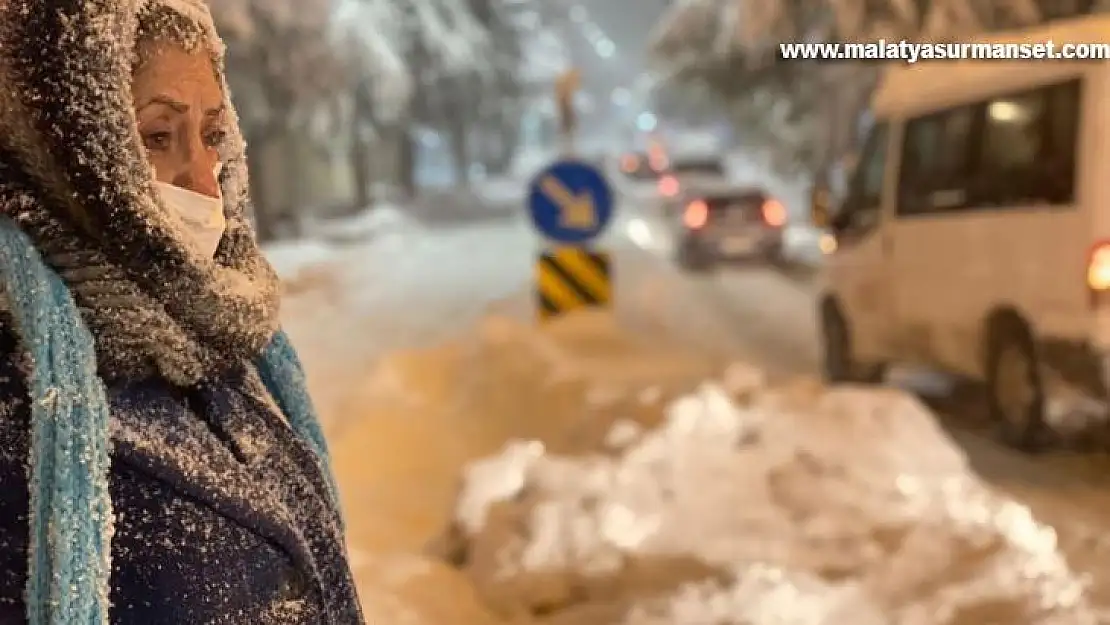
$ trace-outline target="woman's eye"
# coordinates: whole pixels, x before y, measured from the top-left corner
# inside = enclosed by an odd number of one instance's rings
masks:
[[[208,147],[219,147],[225,142],[227,134],[224,130],[210,131],[205,137],[205,142]]]
[[[172,139],[172,133],[165,131],[160,131],[143,134],[143,139],[145,147],[150,150],[165,150],[170,147]]]

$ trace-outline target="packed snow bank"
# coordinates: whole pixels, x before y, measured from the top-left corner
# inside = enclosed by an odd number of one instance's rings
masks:
[[[1059,552],[1054,531],[1037,523],[1027,508],[993,493],[973,475],[966,460],[917,400],[894,390],[825,389],[813,384],[780,389],[765,388],[758,370],[734,368],[723,384],[709,383],[669,404],[651,427],[640,417],[618,422],[602,446],[559,457],[537,442],[512,442],[500,454],[468,465],[457,503],[451,558],[473,578],[489,601],[505,614],[539,616],[546,623],[657,625],[1076,625],[1104,622],[1089,604],[1083,581]]]
[[[354,243],[366,241],[374,237],[412,230],[417,227],[416,221],[398,205],[388,204],[378,204],[352,216],[340,218],[316,219],[305,220],[302,225],[303,234],[310,239],[318,239],[338,243]]]
[[[476,195],[492,208],[499,209],[507,204],[523,205],[530,181],[528,177],[515,175],[501,176],[491,177],[476,183],[474,188]]]
[[[335,371],[335,363],[316,361],[331,350],[305,352],[310,373],[325,365],[323,383],[350,380],[358,372],[358,384],[340,384],[344,393],[319,405],[328,428],[333,464],[340,485],[355,576],[371,622],[424,624],[483,625],[506,622],[486,608],[468,577],[439,560],[419,555],[451,520],[460,472],[467,463],[492,453],[513,438],[536,438],[569,448],[604,435],[602,417],[593,413],[634,388],[649,400],[672,386],[685,388],[712,369],[692,356],[627,336],[605,315],[572,315],[543,329],[502,314],[487,316],[464,337],[431,347],[393,352],[377,360],[367,371],[348,361],[345,372]],[[334,388],[316,398],[336,395]],[[636,363],[636,371],[625,370],[628,363]]]
[[[643,388],[685,388],[715,369],[692,355],[638,341],[624,334],[602,315],[573,315],[542,332],[533,325],[502,316],[488,316],[462,338],[430,347],[397,351],[375,361],[342,396],[329,398],[325,415],[345,505],[368,516],[350,526],[351,537],[362,550],[420,548],[436,537],[450,521],[460,473],[467,463],[497,451],[507,440],[532,437],[571,449],[576,438],[595,440],[605,433],[596,429],[604,418],[593,414],[617,397],[631,395]]]
[[[335,258],[336,252],[334,247],[318,241],[306,240],[276,242],[265,246],[264,253],[271,264],[280,277],[285,279],[294,277],[307,267],[329,262]]]
[[[272,242],[264,246],[264,253],[281,278],[287,293],[293,293],[333,284],[335,277],[332,265],[338,262],[345,250],[341,246],[357,243],[361,244],[379,240],[384,237],[399,236],[412,233],[417,227],[416,222],[399,207],[390,205],[380,205],[350,217],[321,219],[306,219],[301,225],[302,236],[298,239]]]
[[[330,286],[335,278],[331,266],[339,258],[339,253],[333,245],[318,240],[300,240],[276,242],[265,246],[264,253],[280,278],[286,294],[295,294],[316,288]]]

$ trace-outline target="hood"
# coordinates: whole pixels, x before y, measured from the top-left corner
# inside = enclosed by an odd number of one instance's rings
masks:
[[[220,152],[224,166],[220,179],[228,225],[215,259],[201,257],[188,246],[160,202],[153,183],[153,170],[143,148],[132,103],[131,74],[139,13],[155,4],[171,8],[203,27],[217,69],[223,76],[223,45],[202,0],[0,0],[0,153],[0,212],[12,218],[33,241],[48,264],[64,278],[97,342],[100,367],[107,376],[131,377],[156,373],[183,384],[259,354],[277,328],[278,280],[259,250],[248,218],[248,192],[245,147],[230,100],[228,137]]]

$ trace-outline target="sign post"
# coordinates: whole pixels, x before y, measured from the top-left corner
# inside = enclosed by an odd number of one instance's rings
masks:
[[[610,185],[599,168],[574,160],[563,160],[554,163],[540,172],[531,183],[528,196],[528,206],[532,223],[545,241],[534,268],[537,312],[541,322],[583,308],[608,308],[612,302],[612,268],[609,254],[593,249],[591,244],[603,233],[613,218],[614,198]]]
[[[575,106],[575,97],[580,87],[581,77],[577,69],[569,69],[558,77],[555,84],[556,108],[559,118],[560,139],[562,151],[567,156],[574,154],[574,138],[577,128],[577,116]]]

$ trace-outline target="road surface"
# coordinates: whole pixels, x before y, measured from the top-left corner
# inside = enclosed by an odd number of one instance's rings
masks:
[[[343,387],[361,385],[358,375],[382,357],[397,350],[429,346],[462,335],[490,312],[525,319],[532,315],[531,270],[538,244],[524,217],[523,209],[513,210],[511,198],[483,202],[468,198],[465,206],[450,204],[452,198],[441,196],[417,212],[416,219],[365,243],[330,251],[291,279],[285,312],[289,329],[300,345],[323,413],[334,416],[327,425],[332,433],[344,430]],[[664,333],[687,345],[717,356],[756,362],[777,376],[817,375],[817,355],[813,314],[814,287],[808,282],[767,269],[727,270],[704,276],[688,275],[673,267],[666,227],[655,213],[644,209],[643,197],[624,195],[617,218],[601,246],[613,255],[616,274],[616,314],[622,325],[645,334]],[[1090,456],[1023,456],[998,445],[978,427],[953,427],[953,438],[963,447],[981,476],[1028,505],[1038,517],[1055,526],[1066,549],[1082,565],[1108,557],[1099,530],[1110,525],[1110,463]],[[946,421],[957,424],[975,423],[981,412],[976,401],[941,406]]]

